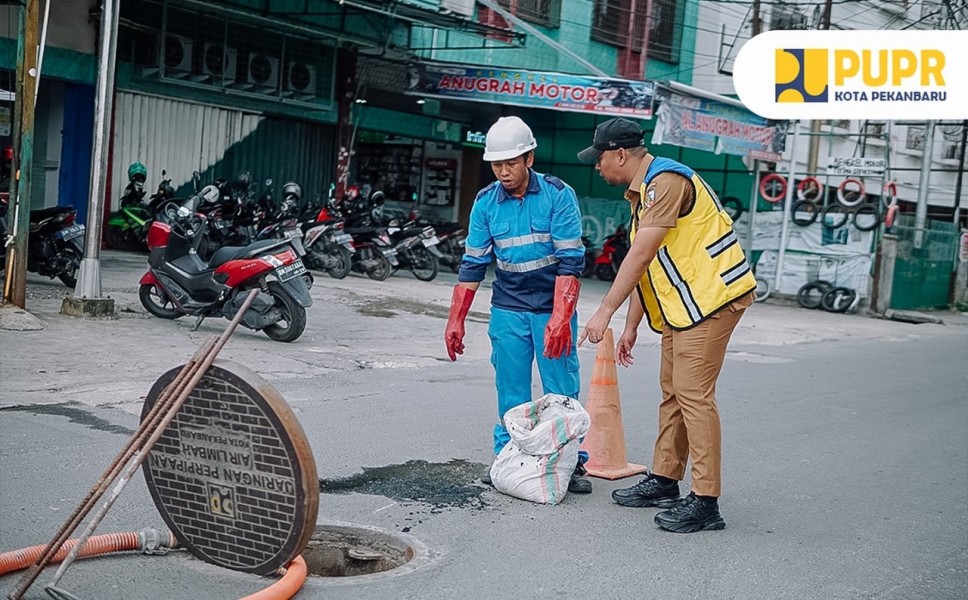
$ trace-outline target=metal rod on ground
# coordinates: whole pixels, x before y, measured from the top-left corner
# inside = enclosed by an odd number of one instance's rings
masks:
[[[121,451],[71,516],[67,520],[32,566],[25,572],[14,591],[7,597],[13,600],[18,599],[36,579],[42,569],[45,568],[116,478],[127,462],[144,441],[149,431],[159,423],[163,405],[170,404],[170,400],[190,379],[190,371],[196,369],[205,355],[214,347],[218,337],[213,335],[205,341],[192,359],[186,364],[173,381],[162,393],[159,400],[139,426],[134,435],[130,438]]]
[[[8,596],[9,600],[19,600],[71,534],[90,511],[136,451],[142,452],[138,465],[170,422],[174,415],[164,414],[166,407],[176,406],[180,408],[185,400],[177,401],[182,396],[186,397],[211,365],[217,355],[234,331],[245,312],[258,294],[258,290],[251,290],[239,311],[220,336],[213,336],[206,340],[189,363],[185,365],[173,382],[165,389],[126,447],[80,506],[34,565],[28,569],[16,587]],[[153,433],[143,447],[139,447],[149,432]],[[86,538],[78,541],[76,548],[81,548]]]
[[[236,328],[242,317],[251,306],[258,293],[258,289],[254,289],[249,292],[244,302],[230,323],[216,341],[212,349],[205,357],[200,366],[196,369],[186,387],[177,397],[167,410],[159,426],[155,428],[143,448],[141,448],[112,492],[79,538],[77,543],[59,567],[51,581],[45,588],[54,588],[68,568],[77,557],[83,545],[103,518],[146,457],[148,453],[165,431],[198,383],[204,376],[220,351]]]

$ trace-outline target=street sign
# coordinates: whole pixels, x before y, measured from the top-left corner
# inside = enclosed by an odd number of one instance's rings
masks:
[[[302,428],[282,396],[262,378],[238,364],[220,360],[206,372],[142,464],[147,487],[163,519],[181,543],[198,558],[229,569],[266,575],[285,565],[305,548],[315,528],[319,496],[319,485],[312,453]],[[181,368],[177,367],[160,376],[147,395],[142,414],[142,420]]]
[[[827,162],[827,171],[829,175],[852,176],[881,176],[885,171],[887,167],[886,158],[861,157],[828,157]]]

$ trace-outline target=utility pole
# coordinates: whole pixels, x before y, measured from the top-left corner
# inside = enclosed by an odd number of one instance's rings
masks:
[[[757,35],[762,32],[762,22],[760,16],[760,0],[753,0],[752,9],[753,14],[751,28],[751,37]]]
[[[78,271],[74,305],[81,303],[80,314],[100,314],[113,313],[113,300],[101,299],[100,247],[107,173],[109,132],[113,105],[115,62],[119,0],[103,0],[101,7],[101,20],[97,85],[95,98],[94,129],[91,170],[91,192],[88,204],[88,220],[85,241],[85,254]],[[92,310],[98,303],[104,307]],[[62,305],[62,313],[68,304]],[[75,308],[71,313],[78,312]]]
[[[963,178],[965,168],[966,148],[966,144],[968,144],[968,120],[963,120],[961,130],[962,130],[959,157],[958,173],[956,182],[953,217],[954,224],[958,227],[960,220],[960,212]]]
[[[813,119],[811,123],[809,139],[807,169],[807,175],[811,176],[815,176],[818,166],[818,161],[820,138],[821,120]],[[832,7],[832,0],[825,0],[824,7],[821,15],[819,27],[822,30],[829,30]]]
[[[915,226],[914,247],[919,250],[923,245],[927,217],[928,199],[934,141],[935,121],[929,119],[926,123],[922,152],[922,162],[920,172],[915,218]]]
[[[13,158],[11,170],[10,200],[13,204],[11,233],[13,237],[12,245],[7,248],[3,303],[9,302],[21,308],[26,308],[26,274],[31,196],[31,168],[33,160],[33,139],[36,89],[37,85],[38,0],[25,0],[25,5],[20,9],[17,60],[13,141]]]

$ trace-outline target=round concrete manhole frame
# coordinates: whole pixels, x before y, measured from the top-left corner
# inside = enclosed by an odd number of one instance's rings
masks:
[[[321,587],[366,584],[411,573],[432,563],[438,555],[425,544],[413,536],[376,527],[336,521],[319,521],[309,542],[302,554],[307,563],[309,575],[305,585]],[[366,574],[342,575],[325,575],[317,572],[345,560],[350,571],[361,570]],[[365,572],[369,569],[381,569],[377,571]]]

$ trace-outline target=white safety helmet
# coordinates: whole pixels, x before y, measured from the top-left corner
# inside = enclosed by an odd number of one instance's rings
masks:
[[[488,162],[509,160],[525,154],[538,146],[530,128],[517,116],[499,118],[487,132],[483,159]]]

